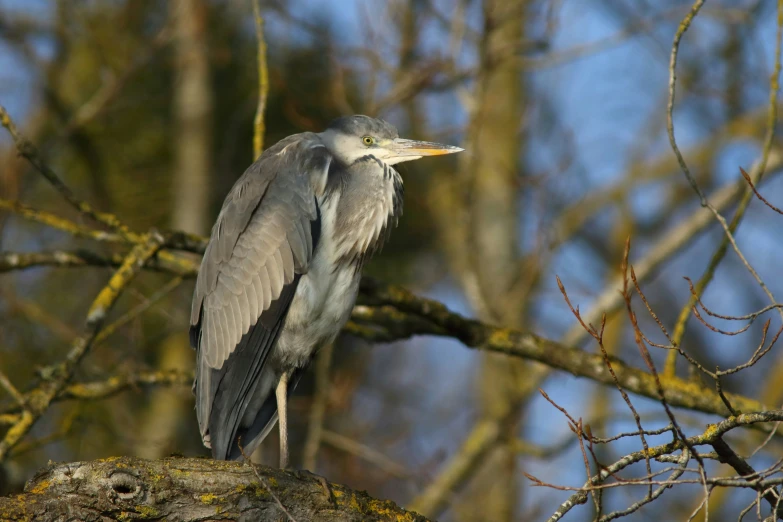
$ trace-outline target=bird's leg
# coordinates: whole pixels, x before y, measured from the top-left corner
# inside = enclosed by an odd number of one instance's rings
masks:
[[[276,389],[276,397],[278,413],[279,436],[280,442],[280,468],[284,469],[288,467],[288,443],[287,420],[287,393],[289,376],[289,372],[284,372],[281,377]]]

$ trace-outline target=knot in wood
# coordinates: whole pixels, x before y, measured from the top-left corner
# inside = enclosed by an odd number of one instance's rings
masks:
[[[126,501],[131,500],[137,500],[142,496],[143,490],[143,485],[141,480],[132,474],[121,471],[116,471],[109,476],[106,485],[109,490],[109,494],[111,497]]]

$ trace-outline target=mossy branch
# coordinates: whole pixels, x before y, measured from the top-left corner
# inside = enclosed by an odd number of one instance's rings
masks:
[[[0,442],[0,461],[7,457],[8,453],[29,431],[35,423],[47,410],[54,399],[60,395],[68,383],[80,361],[93,345],[100,333],[103,322],[123,290],[133,279],[147,261],[157,253],[164,243],[164,238],[157,234],[147,234],[130,252],[102,290],[94,300],[87,315],[86,333],[74,340],[71,349],[64,360],[52,368],[51,374],[38,386],[24,396],[25,407],[16,423],[9,428]]]
[[[366,493],[328,482],[313,475],[240,463],[198,458],[170,458],[155,460],[124,457],[53,465],[39,472],[27,485],[23,494],[0,499],[0,519],[9,521],[100,520],[104,521],[155,520],[199,521],[206,520],[268,520],[367,522],[394,520],[400,522],[427,522],[425,517],[401,508],[391,501],[375,499]]]
[[[359,304],[353,311],[352,320],[345,328],[345,332],[373,342],[390,342],[418,335],[433,335],[455,338],[471,348],[496,352],[542,363],[554,369],[560,370],[610,386],[614,384],[600,355],[544,338],[528,332],[494,326],[466,318],[449,310],[440,302],[417,296],[401,287],[390,285],[365,277],[362,282]],[[673,406],[724,416],[730,414],[716,391],[694,382],[663,375],[662,381],[667,403]],[[612,363],[621,385],[629,392],[659,400],[654,377],[644,370],[632,367],[617,358]],[[52,253],[37,261],[63,266],[81,266],[93,264],[118,264],[119,258],[107,259],[73,253]],[[758,401],[741,395],[724,394],[739,411],[763,411],[767,408]],[[0,272],[4,265],[26,262],[26,258],[20,254],[6,254],[6,260],[0,259]],[[153,258],[147,266],[152,269],[167,270],[168,265]],[[196,270],[175,268],[170,271],[192,278]]]
[[[257,106],[254,121],[253,152],[253,160],[255,161],[262,153],[264,149],[265,125],[264,115],[268,96],[269,87],[267,57],[267,48],[264,33],[264,22],[258,0],[252,0],[257,44],[258,88],[259,89]]]

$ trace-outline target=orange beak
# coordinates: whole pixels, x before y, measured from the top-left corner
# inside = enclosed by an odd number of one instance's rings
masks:
[[[393,140],[390,148],[397,157],[417,157],[432,156],[450,154],[463,151],[464,149],[458,147],[431,142],[402,139],[398,138]]]

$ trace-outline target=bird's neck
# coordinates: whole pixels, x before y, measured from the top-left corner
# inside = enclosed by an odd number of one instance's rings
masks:
[[[381,249],[402,212],[403,196],[403,188],[402,179],[395,169],[372,156],[357,160],[350,165],[336,161],[331,164],[324,194],[319,200],[324,220],[332,229],[334,240],[335,255],[354,264],[359,269],[366,260]]]

